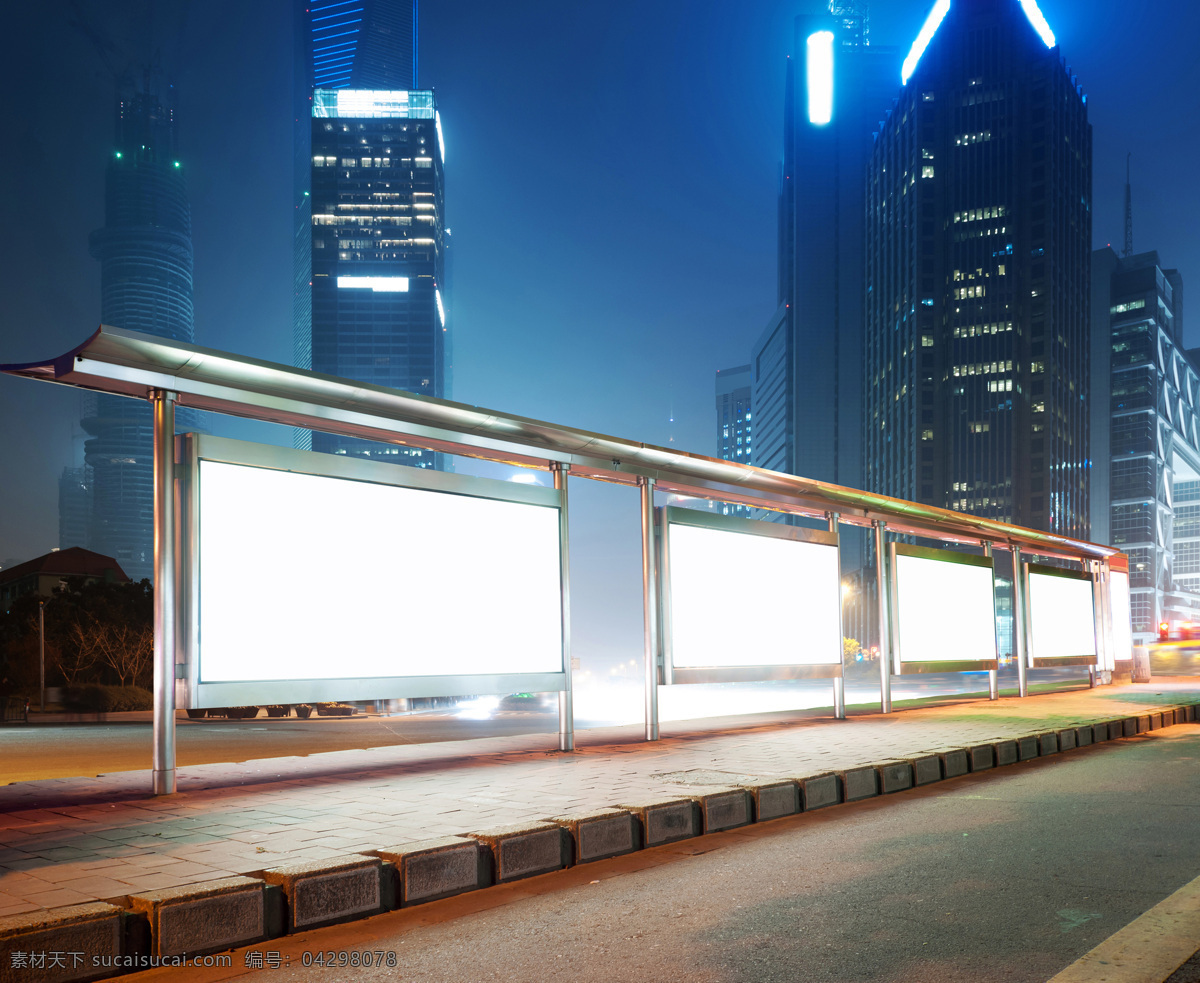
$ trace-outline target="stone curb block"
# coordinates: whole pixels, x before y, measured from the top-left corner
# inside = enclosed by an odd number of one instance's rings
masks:
[[[565,868],[570,864],[570,848],[566,831],[558,825],[544,822],[532,822],[473,832],[466,834],[489,848],[493,859],[496,883],[504,883]]]
[[[967,748],[970,769],[971,773],[995,767],[995,753],[992,744],[982,744]]]
[[[849,802],[858,801],[879,795],[878,776],[876,769],[870,766],[846,770],[837,773],[842,785],[844,801]]]
[[[1138,733],[1137,726],[1137,718],[1132,717],[1128,717],[1122,719],[1122,736],[1127,737],[1134,736]]]
[[[1019,760],[1019,749],[1017,740],[1003,740],[991,743],[996,767],[1014,764]]]
[[[841,796],[841,786],[837,775],[831,773],[797,779],[802,793],[802,808],[806,812],[838,804],[842,801]]]
[[[941,758],[936,753],[907,759],[912,769],[914,785],[919,786],[939,781],[943,779]]]
[[[913,768],[908,761],[882,763],[875,766],[878,777],[878,786],[881,794],[888,794],[912,788],[914,783]]]
[[[1172,708],[1170,712],[1171,723],[1169,724],[1172,726],[1185,722],[1185,716],[1182,707]],[[1164,716],[1164,725],[1166,720],[1165,715]]]
[[[1149,732],[1150,726],[1149,715],[1140,715],[1134,718],[1135,720],[1136,733],[1140,735]]]
[[[1123,722],[1118,719],[1116,720],[1111,720],[1107,722],[1107,734],[1109,740],[1114,740],[1121,737],[1123,733]]]
[[[970,769],[970,755],[966,749],[953,749],[948,751],[939,752],[939,757],[941,762],[944,778],[952,778],[967,774]]]
[[[128,953],[125,943],[124,921],[126,914],[120,907],[101,902],[96,902],[0,918],[0,982],[5,983],[62,983],[95,979],[114,975],[113,964],[119,965],[122,956],[141,955]],[[18,964],[36,954],[43,964],[39,967]],[[96,967],[93,957],[109,962],[108,966]],[[56,965],[60,959],[51,957],[50,953],[61,954],[63,966]],[[82,965],[76,965],[75,953],[82,953]]]
[[[640,821],[642,828],[642,840],[646,847],[661,845],[699,835],[700,821],[695,803],[689,798],[672,798],[659,801],[639,801],[619,803],[617,808],[627,809]]]
[[[761,822],[801,812],[801,801],[800,790],[796,782],[788,780],[739,785],[753,798],[754,822]]]
[[[267,937],[264,882],[254,878],[235,876],[174,888],[146,892],[128,897],[132,909],[147,916],[150,924],[152,955],[163,956],[187,954],[196,955],[214,952],[262,941]]]
[[[1058,742],[1061,751],[1066,751],[1076,748],[1076,731],[1072,728],[1068,728],[1057,732]]]
[[[712,789],[689,797],[696,804],[701,821],[701,832],[708,833],[749,825],[753,820],[751,797],[746,789],[738,787]]]
[[[1048,732],[1038,736],[1039,750],[1041,756],[1045,756],[1059,753],[1058,735],[1054,732]]]
[[[1039,743],[1037,735],[1031,735],[1017,739],[1018,760],[1023,761],[1032,759],[1039,756]]]
[[[397,894],[398,906],[404,907],[445,898],[468,891],[490,886],[492,882],[490,856],[474,838],[457,836],[449,836],[405,843],[377,851],[381,859],[393,865],[399,882]]]
[[[572,862],[576,864],[591,862],[629,853],[641,849],[641,825],[628,810],[614,809],[603,809],[569,816],[554,817],[547,820],[563,827],[569,835],[573,851]]]
[[[1185,711],[1185,720],[1188,722],[1193,722],[1197,719],[1196,714],[1197,708],[1195,704],[1189,704],[1184,707]]]
[[[1081,747],[1089,745],[1093,742],[1093,730],[1091,725],[1076,727],[1076,746]]]
[[[1103,743],[1108,740],[1108,730],[1106,722],[1101,722],[1092,725],[1093,744]]]
[[[380,858],[360,855],[347,855],[327,859],[277,867],[265,871],[260,875],[266,883],[279,886],[287,899],[286,918],[287,933],[291,934],[304,929],[333,924],[377,913],[384,910],[381,882],[382,871]]]
[[[1148,715],[1148,729],[1151,730],[1161,729],[1163,725],[1163,714],[1160,712],[1153,712]]]

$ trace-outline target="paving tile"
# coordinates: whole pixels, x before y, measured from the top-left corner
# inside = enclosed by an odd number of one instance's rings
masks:
[[[622,799],[680,792],[681,787],[655,777],[692,770],[769,777],[845,769],[927,751],[978,744],[1119,717],[1154,712],[1164,700],[1129,687],[1105,687],[1098,690],[902,711],[888,716],[854,711],[848,725],[802,713],[711,725],[671,725],[672,733],[654,746],[623,736],[617,743],[587,742],[596,733],[580,733],[584,746],[571,756],[553,752],[553,736],[477,739],[442,745],[413,745],[180,769],[180,793],[168,799],[127,798],[149,782],[145,772],[0,786],[0,913],[37,903],[66,904],[83,894],[103,897],[206,880],[299,861],[323,859],[400,842],[605,807]],[[78,804],[80,797],[122,795],[108,809]],[[58,795],[66,804],[60,808],[29,807]],[[1177,702],[1190,702],[1196,694],[1182,686]]]

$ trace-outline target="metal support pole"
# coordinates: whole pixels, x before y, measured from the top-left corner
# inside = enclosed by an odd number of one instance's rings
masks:
[[[658,595],[655,566],[653,514],[655,479],[639,476],[642,559],[644,638],[645,681],[645,732],[647,741],[656,741],[660,738],[658,697]]]
[[[876,583],[878,606],[879,654],[881,697],[881,713],[890,713],[892,709],[891,702],[889,624],[889,601],[886,571],[887,562],[885,536],[886,522],[882,520],[873,520],[876,560]]]
[[[1013,574],[1013,595],[1014,657],[1017,661],[1018,675],[1018,695],[1025,698],[1028,694],[1027,623],[1027,613],[1024,601],[1024,587],[1022,575],[1020,549],[1013,545],[1012,550]]]
[[[45,600],[40,600],[39,605],[39,661],[40,667],[39,712],[45,712],[45,669],[44,616]]]
[[[998,700],[998,672],[995,668],[988,671],[989,700]],[[985,557],[993,558],[993,550],[992,543],[988,542],[983,542],[983,553]],[[994,583],[994,566],[993,568],[993,585]],[[993,626],[993,634],[995,634],[995,626]]]
[[[175,545],[174,450],[176,394],[155,389],[150,394],[153,411],[154,570],[155,574],[154,604],[153,706],[153,732],[152,783],[154,795],[174,794],[176,789],[175,703],[176,584],[175,577]]]
[[[843,639],[845,635],[844,610],[844,599],[841,594],[841,577],[840,548],[839,544],[839,577],[839,621],[840,625],[838,659],[841,669],[840,673],[833,678],[833,695],[834,717],[840,720],[846,718],[845,699],[845,686],[844,665],[845,651]],[[840,515],[835,512],[826,512],[829,532],[838,533]]]
[[[570,629],[569,550],[569,539],[567,482],[570,465],[552,461],[550,467],[553,477],[553,487],[561,493],[560,514],[560,533],[561,555],[560,566],[561,586],[561,613],[563,660],[565,675],[565,689],[559,693],[559,750],[564,751],[574,751],[573,710],[573,661],[571,656]]]

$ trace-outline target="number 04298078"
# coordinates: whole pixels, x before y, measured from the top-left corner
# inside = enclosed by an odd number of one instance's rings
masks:
[[[375,950],[353,951],[320,950],[315,952],[303,952],[301,961],[303,966],[334,967],[365,967],[380,966],[392,968],[398,966],[398,954],[394,951]]]

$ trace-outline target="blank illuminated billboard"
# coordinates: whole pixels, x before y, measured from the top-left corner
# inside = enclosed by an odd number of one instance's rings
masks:
[[[896,628],[897,672],[904,663],[994,663],[997,658],[993,571],[989,559],[940,551],[913,548],[916,555],[901,551],[906,548],[897,544],[894,569],[895,583],[893,622]]]
[[[562,672],[562,648],[559,509],[493,498],[201,460],[199,486],[199,682],[403,677]]]
[[[1129,577],[1127,572],[1112,570],[1109,577],[1112,621],[1113,651],[1115,660],[1128,661],[1133,658],[1133,645],[1129,588]]]
[[[840,664],[841,654],[840,568],[837,545],[825,544],[669,522],[669,584],[672,666],[683,669],[722,667],[815,665]]]
[[[1032,660],[1095,658],[1097,653],[1095,627],[1093,583],[1090,578],[1046,572],[1030,566],[1028,576],[1029,617]]]

